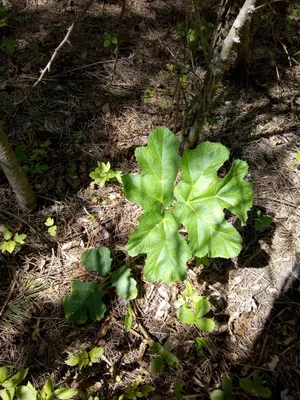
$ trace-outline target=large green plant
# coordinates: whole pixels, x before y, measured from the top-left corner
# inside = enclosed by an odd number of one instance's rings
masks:
[[[130,256],[146,253],[147,257],[144,273],[146,278],[152,282],[160,280],[169,283],[178,280],[183,280],[187,278],[186,265],[187,261],[194,256],[199,257],[219,257],[230,258],[238,255],[242,247],[242,239],[239,233],[225,218],[224,208],[236,215],[244,224],[247,219],[247,211],[251,208],[254,196],[251,183],[244,180],[248,170],[246,162],[239,160],[234,161],[228,174],[223,178],[218,178],[218,171],[229,157],[229,150],[219,143],[203,142],[196,149],[184,151],[182,158],[178,155],[179,142],[175,135],[166,127],[161,127],[156,129],[151,133],[146,147],[137,148],[135,153],[141,174],[129,174],[122,177],[125,193],[128,199],[141,205],[145,212],[138,219],[139,225],[131,235],[126,248]],[[185,226],[188,234],[188,242],[179,232],[180,226]],[[181,166],[180,182],[175,185],[176,180],[179,170]]]

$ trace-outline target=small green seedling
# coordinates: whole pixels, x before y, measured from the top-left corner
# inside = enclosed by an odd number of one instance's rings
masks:
[[[78,390],[70,388],[59,388],[54,390],[54,384],[51,378],[49,377],[46,381],[42,389],[38,394],[37,398],[39,399],[37,400],[53,400],[56,398],[63,400],[68,400],[73,398],[78,394]]]
[[[210,399],[213,400],[235,400],[236,398],[235,394],[233,393],[233,389],[231,380],[226,377],[224,378],[223,378],[221,386],[222,386],[222,391],[221,389],[215,390],[210,394]]]
[[[78,168],[74,165],[70,166],[72,167],[67,168],[67,173],[70,178],[72,178],[76,175],[77,169]]]
[[[268,215],[263,215],[261,211],[259,209],[257,212],[258,218],[255,219],[255,230],[261,233],[262,232],[269,228],[273,221],[273,220],[272,216]]]
[[[132,399],[135,400],[139,398],[143,398],[148,397],[148,396],[151,392],[155,391],[155,387],[148,385],[139,385],[142,381],[143,380],[142,376],[138,375],[132,385],[131,385],[125,389],[123,394],[118,397],[118,400]]]
[[[158,373],[162,371],[165,367],[166,365],[171,366],[178,366],[180,363],[178,359],[173,353],[166,351],[162,345],[154,341],[149,344],[151,352],[157,355],[158,356],[151,360],[150,366],[150,370],[152,374]]]
[[[0,227],[2,231],[3,238],[4,240],[0,242],[0,251],[3,253],[7,252],[11,254],[14,250],[17,245],[25,244],[24,240],[26,239],[27,235],[23,234],[17,234],[19,233],[14,234],[10,231],[8,230],[7,226],[1,225]]]
[[[295,152],[295,156],[299,163],[300,161],[300,152],[296,153]]]
[[[269,398],[273,395],[270,389],[264,386],[264,383],[259,376],[257,372],[258,371],[254,371],[252,375],[253,376],[253,380],[252,380],[248,378],[243,378],[239,380],[239,386],[249,394],[263,398]]]
[[[74,280],[72,283],[71,295],[65,297],[64,304],[65,317],[71,322],[78,324],[86,323],[88,316],[94,321],[99,321],[103,318],[106,311],[106,307],[102,299],[105,293],[102,290],[101,284],[91,281]],[[85,250],[81,257],[81,262],[85,267],[87,271],[96,272],[103,278],[103,283],[116,288],[117,295],[125,300],[131,300],[137,297],[138,293],[135,280],[132,276],[130,268],[126,265],[124,265],[112,271],[111,272],[112,260],[109,249],[104,247]]]
[[[143,100],[145,103],[151,100],[160,90],[161,89],[152,89],[148,88],[145,93],[143,97]]]
[[[54,219],[50,217],[48,217],[45,223],[45,224],[48,228],[48,233],[53,237],[55,237],[57,234],[57,225],[54,224]]]
[[[182,395],[183,390],[182,385],[178,382],[176,382],[174,386],[174,392],[176,400],[182,400],[183,398],[183,393]]]
[[[117,35],[113,33],[109,32],[105,32],[103,35],[103,45],[105,48],[112,47],[118,43]]]
[[[104,348],[102,347],[93,347],[88,353],[88,351],[84,349],[80,352],[73,355],[66,360],[65,363],[70,366],[78,366],[80,370],[88,366],[92,366],[93,363],[99,363],[102,356],[104,352]]]
[[[212,331],[216,325],[212,319],[204,318],[202,317],[210,311],[210,305],[209,301],[201,296],[198,296],[196,291],[193,286],[190,282],[188,282],[181,298],[175,303],[175,307],[177,306],[178,309],[176,313],[177,317],[182,323],[190,325],[195,324],[200,330],[205,331]]]
[[[200,359],[204,359],[206,358],[205,354],[205,350],[209,348],[211,344],[209,339],[204,337],[198,337],[194,339],[194,341],[197,353]]]
[[[77,144],[81,142],[80,141],[83,139],[84,134],[82,130],[77,130],[79,131],[75,131],[73,135],[75,143]]]
[[[125,318],[125,328],[126,332],[129,332],[132,326],[133,318],[133,311],[131,306],[129,303],[127,310]]]
[[[94,182],[97,184],[101,187],[103,187],[108,180],[114,179],[114,178],[118,180],[118,182],[122,183],[122,171],[118,170],[117,171],[111,170],[110,162],[107,162],[106,164],[102,162],[98,162],[98,167],[88,175],[94,180]]]
[[[11,55],[15,53],[16,49],[17,42],[13,39],[7,38],[8,39],[3,39],[1,42],[0,48],[4,49],[5,52],[9,55]]]

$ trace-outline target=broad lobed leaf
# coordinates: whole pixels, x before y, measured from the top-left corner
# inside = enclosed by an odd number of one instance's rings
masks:
[[[174,200],[173,194],[174,186],[174,182],[176,178],[180,162],[180,158],[178,154],[179,142],[175,135],[169,129],[164,127],[156,128],[149,136],[148,143],[146,147],[137,148],[135,154],[142,175],[136,175],[132,174],[123,176],[124,190],[128,199],[141,205],[145,211],[156,209],[161,206],[168,207]]]
[[[252,184],[243,180],[247,172],[248,168],[245,162],[238,160],[234,161],[228,174],[222,179],[218,178],[217,173],[219,169],[229,157],[229,150],[223,145],[216,143],[204,142],[193,150],[186,150],[183,155],[181,164],[182,168],[180,184],[175,188],[175,196],[178,202],[175,211],[175,216],[187,229],[190,241],[190,247],[193,254],[198,257],[219,257],[230,258],[240,254],[242,238],[234,227],[225,220],[224,212],[225,208],[240,218],[244,224],[247,219],[247,211],[251,208],[253,199]]]
[[[119,268],[111,274],[111,286],[116,287],[117,293],[118,295],[126,300],[131,300],[136,298],[138,293],[135,280],[132,276],[130,268],[125,265]]]
[[[166,211],[164,216],[158,211],[153,210],[141,215],[138,220],[139,224],[135,231],[131,235],[126,248],[130,256],[134,256],[141,253],[147,253],[147,258],[144,271],[145,277],[151,282],[159,280],[169,283],[178,280],[185,280],[187,275],[186,268],[186,263],[191,257],[191,253],[187,244],[183,238],[178,232],[179,224],[170,210]]]

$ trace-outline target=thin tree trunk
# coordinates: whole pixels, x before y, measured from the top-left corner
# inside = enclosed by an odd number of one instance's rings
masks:
[[[0,125],[0,165],[10,184],[17,198],[18,203],[20,207],[23,211],[33,211],[36,209],[37,205],[36,197],[28,180],[24,173],[14,152],[2,127]]]
[[[223,0],[220,9],[217,27],[215,32],[210,55],[211,61],[205,79],[203,86],[200,90],[192,124],[186,137],[183,146],[185,148],[193,148],[199,139],[201,131],[204,125],[217,89],[222,79],[224,74],[228,69],[229,59],[232,50],[235,45],[239,45],[241,38],[241,33],[244,26],[250,20],[254,11],[257,0],[245,0],[244,4],[224,40],[220,40],[222,31],[224,31],[230,6],[235,2],[232,0]]]

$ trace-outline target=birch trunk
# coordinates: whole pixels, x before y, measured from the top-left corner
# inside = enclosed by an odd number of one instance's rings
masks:
[[[36,197],[28,180],[24,173],[14,152],[2,127],[0,125],[0,165],[10,184],[16,196],[19,205],[22,210],[26,212],[29,211],[33,211],[36,209],[37,205]]]

